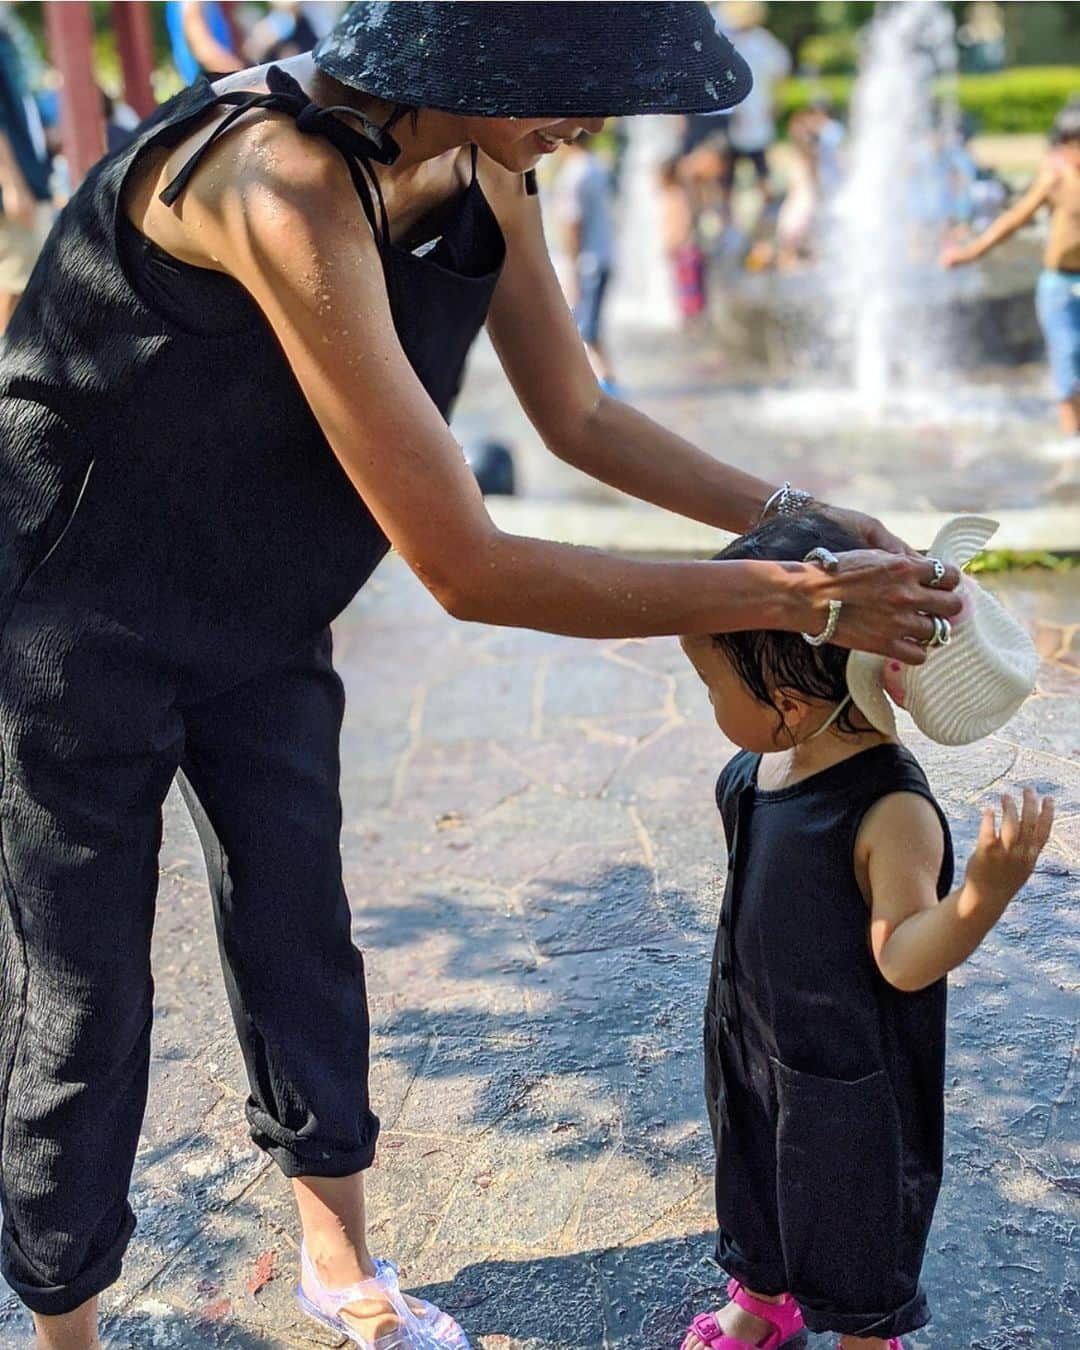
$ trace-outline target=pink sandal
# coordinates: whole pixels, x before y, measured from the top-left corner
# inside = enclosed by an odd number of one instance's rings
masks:
[[[713,1313],[704,1313],[694,1318],[681,1350],[687,1350],[690,1333],[710,1350],[795,1350],[806,1345],[807,1337],[801,1312],[796,1302],[788,1294],[780,1304],[763,1302],[750,1294],[734,1279],[728,1283],[727,1291],[732,1302],[753,1315],[767,1322],[773,1329],[764,1340],[755,1346],[730,1336],[722,1331]]]

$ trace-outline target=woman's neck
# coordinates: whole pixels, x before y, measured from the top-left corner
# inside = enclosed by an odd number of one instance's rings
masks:
[[[407,112],[388,131],[401,150],[393,165],[384,170],[384,176],[391,178],[405,177],[423,165],[461,147],[469,140],[462,119],[452,114],[426,108],[416,120]],[[313,100],[322,106],[348,107],[378,127],[384,127],[393,115],[395,104],[351,88],[318,69],[309,52],[277,63],[299,82]]]

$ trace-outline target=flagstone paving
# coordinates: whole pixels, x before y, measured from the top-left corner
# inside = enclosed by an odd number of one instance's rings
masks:
[[[710,788],[729,751],[674,641],[596,643],[453,623],[392,558],[337,625],[337,658],[350,695],[343,747],[344,861],[358,944],[366,951],[374,1027],[373,1095],[384,1129],[369,1188],[374,1246],[401,1263],[404,1283],[454,1310],[482,1350],[675,1350],[689,1315],[715,1302],[722,1280],[710,1260],[710,1151],[701,1096],[700,1016],[724,859]],[[1061,821],[1035,878],[976,957],[952,979],[947,1178],[926,1267],[936,1320],[910,1347],[1058,1350],[1073,1341],[1080,1304],[1077,1253],[1080,1205],[1076,875],[1080,862],[1080,605],[1075,584],[1025,575],[1003,586],[1010,603],[1031,622],[1045,660],[1038,695],[1002,733],[968,749],[946,750],[912,739],[953,822],[961,857],[970,846],[982,801],[1029,781],[1057,795]],[[169,799],[155,952],[158,993],[151,1098],[133,1184],[139,1224],[121,1282],[106,1297],[108,1346],[258,1349],[336,1344],[292,1307],[296,1236],[285,1183],[246,1141],[243,1080],[226,1010],[197,840],[178,800]],[[0,1299],[1,1350],[28,1345],[25,1316],[13,1298]]]

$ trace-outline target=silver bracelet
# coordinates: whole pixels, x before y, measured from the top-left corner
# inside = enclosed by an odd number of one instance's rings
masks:
[[[757,524],[763,522],[772,510],[778,516],[789,516],[796,515],[807,509],[815,500],[812,494],[803,490],[793,488],[789,481],[785,481],[782,486],[772,493],[765,503],[759,515]]]
[[[824,628],[820,634],[814,636],[802,631],[801,636],[806,643],[814,647],[823,646],[830,642],[836,632],[842,607],[842,601],[831,598],[828,602],[828,617]]]
[[[814,635],[802,631],[801,636],[807,644],[816,647],[822,646],[830,642],[836,632],[842,607],[842,601],[832,598],[828,603],[828,615],[825,626],[820,634]],[[828,574],[835,575],[839,568],[839,560],[831,550],[823,547],[816,547],[807,553],[802,560],[804,564],[817,564]]]

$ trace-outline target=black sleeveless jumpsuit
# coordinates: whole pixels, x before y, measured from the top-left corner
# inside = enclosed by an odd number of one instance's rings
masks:
[[[326,628],[370,576],[389,544],[333,455],[261,311],[236,281],[171,259],[133,230],[119,203],[128,172],[145,149],[179,143],[217,102],[273,109],[332,142],[348,162],[358,193],[357,228],[375,231],[399,340],[432,399],[447,416],[503,264],[504,239],[475,177],[427,233],[440,239],[423,255],[392,242],[370,160],[390,161],[397,149],[387,136],[311,104],[291,76],[271,70],[268,95],[217,95],[204,80],[164,106],[125,149],[95,167],[56,224],[0,351],[0,1112],[3,1275],[33,1311],[67,1312],[115,1280],[134,1221],[126,1196],[145,1103],[153,1000],[149,959],[164,795],[179,768],[208,862],[227,989],[248,1070],[251,1135],[288,1175],[346,1175],[371,1164],[378,1125],[367,1098],[368,1025],[362,959],[352,944],[339,855],[338,738],[344,703]],[[175,201],[196,165],[197,154],[163,197]],[[377,386],[356,395],[378,401]]]
[[[730,856],[705,1018],[706,1097],[716,1145],[717,1260],[730,1274],[760,1294],[792,1293],[810,1331],[889,1339],[917,1329],[930,1317],[919,1273],[942,1174],[946,987],[944,979],[917,993],[902,993],[883,980],[870,949],[868,912],[856,877],[853,852],[861,822],[876,801],[900,791],[928,799],[943,826],[944,854],[936,888],[940,899],[952,887],[953,857],[949,827],[915,758],[901,746],[888,744],[866,750],[786,788],[770,791],[755,786],[760,756],[741,751],[727,765],[716,788]]]

